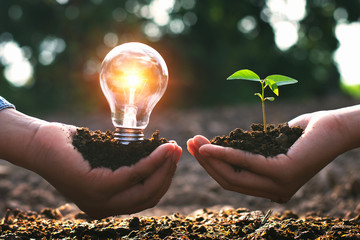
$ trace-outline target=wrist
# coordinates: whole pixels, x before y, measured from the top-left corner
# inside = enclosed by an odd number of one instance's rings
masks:
[[[11,108],[15,109],[15,106],[9,102],[4,98],[0,96],[0,110],[8,108]]]
[[[360,105],[356,105],[354,106],[338,109],[339,110],[334,110],[334,114],[337,116],[339,124],[339,135],[341,135],[345,146],[344,152],[355,148],[360,147]]]
[[[30,157],[31,159],[33,149],[29,147],[38,129],[44,121],[34,118],[28,116],[19,112],[11,108],[7,108],[0,111],[0,158],[8,161],[13,164],[28,168],[29,162]]]

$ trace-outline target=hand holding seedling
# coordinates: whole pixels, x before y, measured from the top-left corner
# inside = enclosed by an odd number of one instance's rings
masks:
[[[257,74],[250,70],[246,69],[242,70],[240,70],[236,72],[227,78],[227,80],[244,80],[255,81],[260,82],[262,90],[261,93],[254,93],[261,99],[262,107],[263,122],[264,128],[264,132],[267,132],[266,124],[265,103],[266,100],[273,101],[276,99],[273,97],[265,97],[265,90],[268,85],[272,92],[278,96],[279,96],[279,92],[278,87],[283,85],[287,85],[297,83],[298,81],[292,78],[286,76],[280,75],[272,75],[268,76],[264,79],[260,79],[260,78]]]
[[[349,150],[360,146],[360,105],[336,110],[315,112],[310,114],[306,114],[298,117],[289,122],[289,126],[299,126],[305,129],[304,133],[289,150],[286,155],[282,154],[272,157],[265,158],[264,156],[253,154],[232,148],[219,146],[210,144],[209,140],[202,136],[196,136],[188,141],[188,150],[199,162],[212,177],[225,189],[251,195],[270,199],[273,201],[281,203],[287,202],[296,192],[303,185],[324,167],[342,153]],[[240,171],[234,170],[234,166],[241,169]]]
[[[169,143],[161,145],[147,157],[130,167],[122,167],[114,171],[107,168],[98,168],[92,169],[82,156],[72,145],[72,136],[76,131],[76,127],[57,123],[51,123],[27,116],[13,109],[0,110],[0,158],[35,172],[44,178],[58,190],[77,205],[91,217],[100,218],[113,215],[134,213],[155,206],[168,189],[182,151],[176,143]]]

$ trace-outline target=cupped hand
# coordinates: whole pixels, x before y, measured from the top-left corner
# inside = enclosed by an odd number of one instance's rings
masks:
[[[287,202],[297,191],[302,186],[318,172],[329,163],[337,156],[348,149],[346,135],[340,131],[341,123],[338,116],[330,111],[324,111],[303,115],[296,118],[289,122],[289,126],[299,126],[304,129],[304,133],[294,144],[289,150],[287,154],[281,154],[274,157],[265,157],[229,147],[224,147],[210,144],[209,140],[200,135],[188,140],[188,150],[198,161],[211,176],[225,189],[249,195],[267,198],[279,203]],[[236,166],[242,170],[235,170],[233,166]]]
[[[156,205],[169,188],[179,159],[183,150],[174,142],[161,145],[148,156],[130,167],[121,167],[114,171],[106,168],[99,168],[91,169],[88,163],[76,149],[72,146],[72,136],[76,131],[76,127],[57,123],[48,123],[46,122],[41,124],[29,146],[29,158],[32,160],[28,162],[26,167],[34,171],[43,177],[58,190],[77,205],[80,209],[87,213],[90,217],[101,218],[113,215],[128,214],[138,212]]]

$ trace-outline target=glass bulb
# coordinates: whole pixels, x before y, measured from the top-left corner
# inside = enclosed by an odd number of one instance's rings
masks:
[[[115,138],[125,144],[134,141],[142,141],[144,136],[143,131],[148,124],[151,112],[166,90],[168,79],[168,70],[165,61],[157,51],[150,47],[141,43],[134,42],[122,44],[116,47],[107,54],[102,63],[100,77],[101,88],[110,106],[113,125],[115,126]]]

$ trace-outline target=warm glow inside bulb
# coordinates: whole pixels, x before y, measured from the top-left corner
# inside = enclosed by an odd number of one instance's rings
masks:
[[[117,132],[121,135],[125,131],[127,135],[130,132],[141,132],[147,126],[151,112],[166,90],[168,78],[168,71],[165,62],[158,52],[152,48],[144,44],[138,43],[126,43],[116,47],[107,54],[102,64],[100,76],[100,81],[102,89],[109,103],[112,115],[112,120]]]
[[[127,83],[130,89],[131,88],[135,89],[140,86],[141,79],[137,74],[131,74],[126,77]]]

